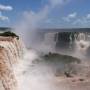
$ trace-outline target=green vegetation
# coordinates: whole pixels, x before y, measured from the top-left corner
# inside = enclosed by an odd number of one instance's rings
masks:
[[[12,28],[8,27],[0,27],[0,31],[8,31],[6,30],[11,31]]]
[[[47,61],[56,61],[54,62],[58,61],[56,62],[68,63],[66,64],[75,62],[77,63],[80,63],[80,60],[77,58],[71,56],[58,54],[59,53],[50,53],[48,54],[43,56],[43,58]]]
[[[9,37],[10,36],[14,38],[14,37],[18,37],[16,38],[19,39],[19,36],[18,36],[14,33],[10,31],[5,31],[7,32],[0,33],[0,36]]]
[[[34,66],[34,65],[38,65],[38,66],[42,65],[47,67],[47,68],[52,70],[53,68],[53,72],[55,76],[65,75],[67,77],[72,77],[72,74],[77,74],[77,69],[76,68],[81,62],[81,60],[75,57],[70,56],[66,55],[59,54],[57,53],[53,53],[49,52],[49,53],[45,55],[41,55],[41,58],[38,59],[33,61],[33,68]]]

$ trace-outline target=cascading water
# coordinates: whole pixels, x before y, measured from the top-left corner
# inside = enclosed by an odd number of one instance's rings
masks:
[[[74,55],[77,54],[76,57],[78,55],[83,56],[87,55],[90,48],[90,33],[86,32],[57,32],[59,33],[55,32],[50,32],[52,33],[48,32],[50,33],[45,33],[45,36],[44,43],[49,46],[49,44],[52,49],[52,51],[56,52],[54,51],[58,52],[62,53],[62,52],[66,54],[67,54],[67,53],[72,55],[73,53]]]
[[[74,60],[74,59],[69,57],[65,58],[59,58],[58,62],[56,57],[54,62],[53,58],[52,58],[48,60],[44,59],[40,57],[39,53],[35,52],[36,51],[29,49],[31,50],[26,51],[25,55],[24,56],[23,60],[20,60],[20,61],[16,67],[15,70],[17,78],[19,85],[19,90],[67,90],[65,89],[70,90],[85,90],[86,87],[83,87],[83,85],[79,87],[80,83],[81,84],[83,83],[79,81],[82,79],[83,81],[83,76],[85,80],[86,79],[85,75],[87,75],[88,69],[89,71],[88,66],[86,66],[83,64],[78,64],[74,63],[70,64],[65,63],[61,63],[60,60],[62,61],[67,59]],[[66,46],[64,47],[68,48],[73,51],[73,53],[72,55],[76,57],[81,58],[80,56],[86,55],[86,53],[89,47],[89,35],[86,33],[71,33],[70,35],[66,35],[67,37],[68,38],[63,38],[63,33],[62,36],[60,36],[59,35],[55,37],[55,35],[58,33],[50,33],[46,35],[45,36],[45,40],[44,44],[48,46],[49,45],[55,49],[57,42],[66,44],[60,40],[65,40],[67,46],[68,45],[69,45],[68,47]],[[75,68],[75,72],[73,73],[78,73],[73,76],[73,77],[68,79],[68,78],[65,77],[64,72],[68,71],[68,72],[72,73]],[[86,81],[84,81],[88,83],[90,82]],[[83,73],[84,71],[85,73],[84,75]],[[48,50],[52,51],[51,49]],[[62,38],[60,39],[59,37],[60,37]],[[88,87],[87,90],[89,90]],[[79,53],[78,55],[76,54]],[[61,55],[60,57],[62,57]],[[82,51],[84,52],[81,52]],[[57,57],[57,54],[56,55]],[[50,60],[52,61],[49,61]],[[86,71],[87,69],[87,72]],[[74,82],[76,83],[73,83]]]
[[[17,90],[18,88],[18,83],[16,78],[17,78],[16,74],[14,73],[16,73],[14,69],[16,64],[18,63],[20,58],[21,58],[21,53],[23,56],[22,52],[23,54],[23,47],[20,41],[17,37],[13,36],[0,36],[0,79],[1,83],[3,86],[2,85],[3,89],[4,90]]]
[[[56,58],[55,57],[55,61],[52,59],[54,58],[52,58],[48,60],[42,59],[44,58],[38,57],[40,56],[38,52],[38,54],[33,50],[29,49],[31,50],[26,51],[25,56],[24,54],[24,59],[21,61],[19,63],[16,68],[16,75],[18,76],[17,79],[19,83],[19,90],[67,90],[65,89],[69,90],[73,90],[71,89],[76,90],[76,89],[79,90],[85,90],[86,87],[83,87],[83,84],[80,88],[79,85],[82,84],[80,81],[86,74],[86,72],[84,76],[83,74],[83,71],[88,70],[88,68],[87,66],[84,66],[84,64],[80,64],[72,63],[73,64],[62,63],[61,64],[60,60],[64,61],[63,60],[68,58],[68,59],[73,60],[75,60],[72,58],[70,59],[70,57],[64,58],[66,57],[62,58],[59,58],[59,60],[57,61],[58,58]],[[74,33],[76,34],[71,34],[69,35],[69,39],[65,38],[65,40],[69,40],[71,41],[67,44],[66,45],[72,45],[68,47],[72,48],[74,49],[72,50],[74,50],[72,55],[74,54],[75,58],[76,57],[82,58],[78,56],[77,57],[76,52],[82,53],[81,54],[82,55],[87,55],[85,54],[80,51],[79,46],[82,50],[83,49],[81,45],[78,43],[81,43],[85,45],[83,52],[86,52],[89,47],[89,44],[87,47],[87,45],[89,41],[88,36],[87,38],[87,34],[83,33]],[[55,46],[58,41],[60,42],[57,37],[56,40],[57,42],[53,41],[55,40],[55,34],[54,34],[50,33],[52,34],[47,34],[45,39],[45,43],[51,45],[53,44],[54,48]],[[70,73],[73,72],[74,68],[76,71],[74,73],[78,72],[77,73],[76,75],[71,78],[66,78],[64,74],[62,76],[62,72],[63,73],[67,71],[69,71],[70,68]],[[75,45],[72,47],[73,43]],[[85,39],[86,37],[87,39],[87,40]],[[89,83],[88,80],[87,83]],[[49,43],[51,42],[52,44]],[[65,42],[67,43],[67,41]],[[60,57],[62,57],[61,55]],[[86,71],[88,72],[90,71]],[[58,74],[59,72],[60,74]],[[86,79],[85,77],[84,79]],[[88,88],[87,90],[89,90]],[[47,36],[48,35],[50,36]],[[57,54],[56,55],[57,57]],[[50,60],[52,61],[49,61]],[[73,83],[74,82],[76,83]]]
[[[43,44],[44,44],[47,50],[47,51],[51,51],[54,52],[55,50],[56,41],[55,40],[55,33],[47,33],[46,35],[45,33],[44,40]]]
[[[82,83],[80,80],[84,80],[85,78],[87,80],[85,82],[90,83],[86,78],[86,77],[83,79],[83,70],[85,73],[85,75],[90,72],[89,70],[88,67],[84,66],[84,64],[81,64],[79,59],[66,55],[68,56],[61,55],[54,53],[55,54],[50,53],[46,55],[43,55],[43,53],[36,52],[35,50],[30,49],[26,50],[23,44],[20,40],[15,37],[0,37],[0,80],[2,80],[2,84],[4,88],[3,90],[67,90],[85,90],[86,87],[83,87],[83,85],[79,87]],[[87,53],[90,44],[89,43],[89,34],[87,33],[74,33],[67,34],[69,33],[64,33],[64,36],[67,36],[63,38],[63,34],[54,33],[50,33],[46,35],[45,36],[45,42],[44,44],[48,46],[48,45],[52,48],[53,46],[54,50],[58,45],[62,46],[62,50],[64,45],[65,46],[65,48],[68,48],[69,46],[70,51],[72,48],[73,53],[72,55],[80,58],[80,54],[81,56],[85,55],[86,57],[86,51]],[[87,87],[87,90],[89,90],[89,87]],[[89,71],[85,72],[85,70],[87,70]],[[63,46],[60,44],[63,43]],[[69,45],[68,47],[66,46],[65,45]],[[77,52],[78,54],[79,56],[77,56]],[[67,73],[68,71],[69,73]],[[70,75],[68,74],[70,73]],[[56,35],[57,34],[59,35]],[[66,41],[66,44],[65,43]],[[51,49],[50,50],[51,52]],[[79,63],[76,63],[77,62]]]
[[[76,54],[81,56],[81,57],[85,56],[83,57],[87,56],[89,48],[90,48],[90,37],[89,33],[80,33],[76,36],[78,37],[75,37],[75,50]]]

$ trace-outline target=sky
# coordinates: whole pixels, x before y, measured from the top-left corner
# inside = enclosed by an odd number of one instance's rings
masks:
[[[16,23],[21,22],[26,22],[26,24],[28,24],[32,26],[34,26],[34,25],[38,27],[45,28],[71,28],[76,27],[74,28],[79,27],[90,27],[90,0],[0,0],[0,27],[13,27]]]

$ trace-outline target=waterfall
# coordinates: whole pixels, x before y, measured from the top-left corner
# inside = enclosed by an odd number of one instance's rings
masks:
[[[47,47],[45,48],[52,52],[54,51],[55,52],[65,53],[69,54],[73,54],[77,56],[77,55],[84,56],[88,54],[89,51],[90,53],[90,33],[88,32],[48,32],[43,36],[45,36],[43,41],[44,43],[43,44],[45,45],[42,45]]]
[[[21,57],[22,59],[24,51],[25,48],[20,40],[21,39],[19,39],[16,37],[9,36],[5,37],[6,36],[0,36],[0,80],[3,86],[4,90],[18,90],[18,82],[15,70],[15,68],[18,63]]]
[[[41,46],[38,48],[42,51],[47,53],[48,52],[55,52],[55,48],[56,44],[55,35],[57,33],[50,32],[52,33],[45,33],[44,35],[44,39],[39,46]],[[42,49],[41,50],[41,48],[42,48]]]
[[[52,59],[51,62],[48,62],[48,60],[44,61],[43,61],[44,59],[40,57],[39,57],[38,53],[33,50],[26,50],[26,49],[21,39],[16,37],[8,36],[0,36],[0,82],[1,80],[0,84],[2,84],[3,89],[0,88],[0,90],[59,90],[66,90],[66,89],[67,88],[63,89],[66,83],[65,84],[60,83],[59,88],[55,85],[53,80],[55,80],[57,81],[55,76],[54,73],[56,70],[57,72],[59,68],[60,64],[62,68],[62,64],[61,64],[56,60],[55,64]],[[69,51],[69,49],[72,50],[73,53],[72,53],[75,57],[79,57],[80,58],[87,55],[88,51],[90,47],[90,35],[89,33],[79,32],[78,33],[74,32],[51,32],[47,33],[46,33],[44,38],[43,42],[42,42],[45,47],[43,47],[44,51],[46,49],[48,49],[48,51],[56,51],[55,49],[58,47],[65,50],[65,52]],[[62,58],[62,54],[61,56],[61,59],[68,59],[66,58]],[[42,47],[42,45],[39,46]],[[43,60],[42,61],[42,62],[39,61]],[[68,90],[70,90],[71,89],[67,89]],[[68,58],[70,59],[69,56]],[[76,63],[75,65],[77,66]],[[77,69],[79,66],[78,64],[78,66]],[[56,53],[55,55],[57,55]],[[62,79],[61,77],[60,79]],[[40,54],[41,56],[41,53]],[[83,68],[83,65],[82,66]],[[56,67],[58,68],[55,68]]]
[[[78,37],[75,37],[75,50],[76,54],[81,56],[82,57],[87,55],[89,50],[90,50],[89,47],[90,49],[90,37],[89,33],[80,33],[76,36]]]

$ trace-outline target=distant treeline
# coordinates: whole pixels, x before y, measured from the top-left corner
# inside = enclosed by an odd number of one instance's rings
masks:
[[[43,29],[38,29],[38,31],[47,32],[90,32],[90,28],[41,28]]]
[[[12,29],[13,28],[7,27],[0,27],[0,31],[11,31]]]

